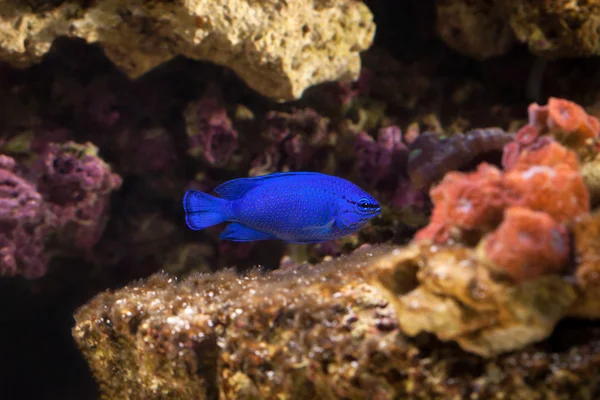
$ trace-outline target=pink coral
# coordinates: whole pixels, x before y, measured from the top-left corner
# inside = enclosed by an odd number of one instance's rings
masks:
[[[223,166],[227,164],[235,151],[238,147],[238,133],[233,127],[230,119],[228,118],[226,109],[221,106],[218,101],[212,98],[207,97],[195,102],[189,104],[185,111],[185,115],[190,148],[189,153],[194,156],[202,155],[205,161],[214,166]]]
[[[551,216],[544,212],[540,212],[521,207],[508,207],[505,212],[503,221],[497,229],[484,237],[478,248],[481,258],[487,262],[488,266],[499,273],[507,275],[517,282],[534,279],[544,274],[559,273],[564,270],[568,260],[570,248],[569,241],[565,227],[554,220]]]

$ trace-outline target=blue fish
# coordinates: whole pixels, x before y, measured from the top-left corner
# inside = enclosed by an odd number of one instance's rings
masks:
[[[344,179],[319,173],[307,172],[286,172],[250,178],[233,179],[220,185],[214,191],[221,197],[215,197],[203,192],[192,189],[188,190],[184,196],[183,202],[187,225],[194,230],[200,230],[224,222],[231,222],[220,235],[220,239],[242,242],[277,239],[292,243],[316,243],[333,240],[349,234],[361,228],[372,218],[380,214],[382,208],[373,197],[354,184]]]

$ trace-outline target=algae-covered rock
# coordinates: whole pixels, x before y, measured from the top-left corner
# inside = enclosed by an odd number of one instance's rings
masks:
[[[402,331],[411,336],[424,332],[434,333],[441,340],[455,340],[465,350],[484,356],[493,356],[497,354],[522,348],[528,344],[537,342],[549,336],[558,321],[565,315],[577,296],[574,288],[561,277],[556,275],[544,276],[532,281],[515,284],[494,276],[473,250],[460,246],[449,246],[444,248],[420,249],[420,256],[412,259],[404,257],[391,264],[394,273],[382,274],[377,270],[373,276],[375,285],[381,288],[395,308]],[[406,264],[420,265],[417,275],[419,286],[406,294],[396,289],[398,279],[405,279],[395,271],[406,270]]]
[[[579,264],[575,274],[576,278],[577,286],[581,293],[578,300],[573,306],[571,315],[588,318],[600,318],[600,212],[596,211],[591,214],[583,216],[575,221],[572,225],[574,248],[575,246],[575,255]]]
[[[528,45],[530,50],[536,54],[555,58],[562,57],[591,56],[600,54],[600,3],[593,1],[580,2],[551,0],[546,1],[526,0],[512,0],[504,3],[510,15],[510,23],[517,38]]]
[[[589,56],[596,56],[600,54],[599,28],[600,24],[600,4],[596,1],[573,1],[551,0],[542,1],[534,0],[475,0],[469,1],[442,0],[436,1],[437,21],[437,29],[440,36],[449,46],[465,54],[481,59],[506,54],[517,40],[527,44],[531,52],[537,55],[552,58]]]
[[[590,193],[591,203],[593,207],[600,205],[600,156],[596,156],[594,159],[583,163],[581,167],[581,173],[583,178]]]
[[[495,1],[471,1],[467,2],[458,0],[442,0],[436,2],[436,28],[441,38],[451,47],[463,53],[479,59],[486,59],[507,53],[515,43],[515,38],[503,8]]]
[[[298,98],[307,87],[323,82],[341,79],[357,79],[360,68],[359,52],[371,46],[375,30],[371,12],[362,2],[350,0],[290,0],[283,2],[275,0],[262,1],[242,0],[193,0],[184,2],[102,0],[91,2],[68,1],[47,3],[36,1],[23,2],[5,1],[0,4],[0,58],[18,66],[26,66],[38,61],[50,49],[53,42],[59,36],[80,38],[90,43],[99,43],[109,58],[131,77],[137,77],[179,54],[194,59],[205,60],[230,67],[252,87],[264,95],[283,100]]]
[[[180,282],[161,274],[119,290],[100,294],[76,313],[73,334],[100,385],[105,398],[116,399],[307,399],[349,399],[452,398],[501,396],[505,398],[529,398],[521,396],[552,394],[556,398],[573,398],[572,380],[563,377],[576,375],[577,387],[581,393],[594,389],[594,372],[600,365],[600,331],[589,329],[584,346],[580,339],[570,347],[566,341],[558,350],[527,345],[532,341],[547,335],[555,324],[557,312],[569,301],[569,289],[553,282],[555,297],[536,295],[536,287],[517,287],[495,282],[488,288],[473,282],[478,270],[462,249],[447,249],[455,256],[446,258],[422,246],[412,245],[404,248],[379,247],[363,248],[349,255],[314,266],[303,266],[262,274],[258,270],[241,277],[229,270],[210,275],[191,276]],[[513,354],[488,359],[466,352],[453,344],[440,342],[428,335],[407,336],[421,329],[428,316],[421,310],[420,316],[398,306],[405,296],[414,296],[420,290],[429,292],[428,297],[448,300],[450,316],[455,315],[456,331],[480,332],[492,327],[486,340],[473,341],[488,354],[497,354],[516,343],[524,348]],[[482,312],[478,324],[465,324],[469,306]],[[427,287],[419,282],[426,279],[430,282]],[[574,330],[562,335],[577,335]]]

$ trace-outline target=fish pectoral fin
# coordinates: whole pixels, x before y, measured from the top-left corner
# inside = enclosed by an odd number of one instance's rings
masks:
[[[255,241],[262,240],[273,240],[278,238],[269,233],[262,232],[248,227],[239,223],[230,223],[227,227],[220,235],[220,239],[241,242]]]
[[[308,226],[301,229],[304,231],[308,231],[321,232],[327,230],[328,230],[332,227],[335,222],[335,218],[332,218],[327,224],[320,226]]]

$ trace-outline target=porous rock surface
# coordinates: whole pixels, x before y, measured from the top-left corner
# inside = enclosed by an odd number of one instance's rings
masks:
[[[453,0],[436,0],[437,28],[440,37],[451,47],[465,54],[481,59],[499,56],[506,53],[518,42],[525,43],[533,54],[548,58],[579,57],[600,55],[600,3],[596,0],[589,1],[535,0],[473,0],[469,1]]]
[[[107,399],[286,399],[515,398],[584,398],[598,388],[595,375],[600,363],[600,330],[592,326],[558,329],[558,347],[546,342],[531,344],[548,335],[576,297],[572,286],[552,275],[519,287],[495,281],[474,261],[470,250],[451,247],[440,251],[414,245],[402,248],[376,247],[360,249],[352,254],[314,266],[291,267],[271,273],[253,272],[241,277],[230,271],[204,275],[193,275],[181,281],[160,274],[116,291],[102,293],[76,312],[73,335]],[[452,338],[470,353],[451,343],[444,343],[423,332],[433,332],[444,340]],[[499,354],[512,349],[513,354]]]
[[[168,1],[111,0],[85,1],[5,1],[0,2],[0,58],[17,66],[27,66],[40,60],[49,51],[56,37],[64,36],[83,39],[89,43],[99,43],[109,58],[131,77],[135,78],[179,54],[193,59],[210,61],[231,68],[253,88],[262,94],[280,100],[299,98],[307,87],[323,82],[341,79],[357,79],[360,68],[359,53],[369,47],[373,40],[375,27],[370,10],[362,2],[353,0],[263,0],[202,0]]]

